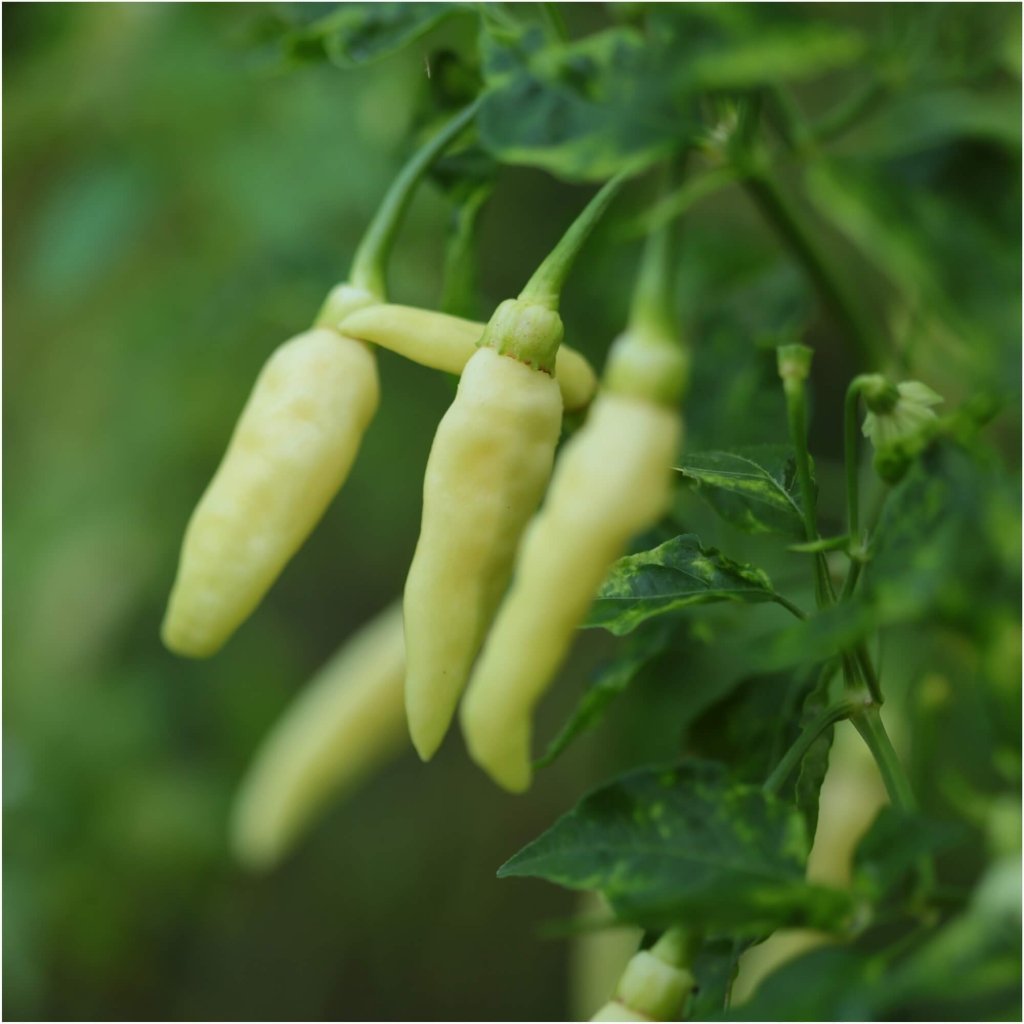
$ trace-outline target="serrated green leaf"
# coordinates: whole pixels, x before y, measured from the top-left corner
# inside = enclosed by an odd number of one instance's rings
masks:
[[[693,927],[730,928],[749,934],[791,923],[814,921],[819,926],[835,925],[849,905],[844,894],[807,885],[804,875],[809,840],[796,811],[756,787],[732,782],[721,764],[689,760],[669,769],[643,768],[592,792],[544,834],[503,865],[498,877],[534,876],[574,889],[601,891],[620,918],[659,928],[684,919]]]
[[[794,458],[789,447],[772,445],[753,448],[690,454],[684,457],[678,469],[683,476],[723,519],[738,528],[751,533],[776,533],[803,538],[805,534]]]
[[[535,768],[541,768],[550,764],[581,734],[596,725],[603,716],[609,704],[628,687],[640,672],[666,650],[671,633],[671,623],[657,622],[650,628],[636,631],[616,658],[598,673],[568,720],[549,745],[543,756],[535,762]]]
[[[703,548],[695,535],[681,535],[650,550],[621,558],[613,565],[600,589],[585,623],[585,627],[601,627],[617,635],[627,634],[648,619],[695,605],[725,601],[759,603],[781,600],[766,574],[752,566],[732,561],[713,548]]]

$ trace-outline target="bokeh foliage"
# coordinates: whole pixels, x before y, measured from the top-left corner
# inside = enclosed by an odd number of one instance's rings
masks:
[[[874,992],[876,948],[827,952],[765,986],[753,1015],[1002,1013],[1001,988],[986,988],[995,898],[967,894],[1007,842],[1019,793],[1020,9],[1012,5],[153,5],[7,5],[5,95],[5,443],[4,1015],[13,1019],[548,1019],[565,1016],[565,944],[536,940],[537,924],[571,914],[572,902],[557,888],[494,879],[496,867],[613,772],[691,752],[731,762],[745,782],[761,780],[788,737],[774,712],[804,696],[806,663],[836,640],[883,627],[885,681],[925,814],[968,830],[938,858],[959,940],[931,940]],[[654,211],[639,185],[582,257],[564,298],[568,337],[598,365],[623,322],[643,231],[687,205],[677,293],[694,354],[684,473],[703,494],[681,489],[673,528],[642,548],[691,532],[735,561],[765,569],[779,592],[810,606],[809,556],[786,553],[785,458],[765,471],[782,503],[751,533],[740,495],[709,493],[722,457],[787,439],[773,346],[798,338],[816,347],[811,435],[825,536],[841,530],[841,406],[847,379],[865,367],[842,310],[807,270],[806,251],[772,219],[771,199],[722,172],[728,140],[754,96],[775,182],[841,276],[863,333],[903,375],[926,381],[977,427],[930,453],[889,499],[890,530],[854,612],[796,626],[778,606],[721,604],[680,613],[671,637],[650,622],[625,641],[587,633],[541,725],[554,736],[597,662],[607,695],[525,800],[501,795],[471,769],[456,737],[428,769],[407,755],[327,819],[288,863],[268,878],[248,879],[228,859],[225,830],[228,802],[254,748],[289,698],[348,632],[399,592],[416,537],[423,463],[452,382],[382,354],[384,403],[345,491],[252,620],[213,662],[181,663],[161,649],[156,634],[185,519],[215,465],[257,370],[274,345],[306,325],[344,269],[370,213],[421,129],[486,83],[478,145],[451,158],[415,203],[390,274],[395,300],[485,312],[518,289],[599,180],[699,142],[698,178]],[[933,982],[956,970],[975,985],[963,1006],[938,1011]],[[880,497],[865,462],[865,496]]]

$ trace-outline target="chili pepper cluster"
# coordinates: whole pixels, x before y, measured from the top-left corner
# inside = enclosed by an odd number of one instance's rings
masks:
[[[276,858],[326,791],[357,780],[393,746],[405,720],[414,746],[425,761],[436,752],[461,704],[460,724],[471,756],[502,787],[519,792],[530,785],[532,712],[560,668],[575,633],[609,567],[633,536],[656,522],[669,505],[673,462],[682,436],[678,403],[686,381],[687,359],[671,314],[667,228],[649,240],[628,327],[613,345],[601,386],[584,356],[564,345],[558,298],[574,257],[622,183],[613,179],[594,197],[517,297],[501,302],[486,325],[435,312],[387,303],[384,266],[397,224],[422,173],[471,120],[472,108],[453,120],[403,169],[361,244],[346,282],[332,289],[313,327],[274,351],[255,384],[219,467],[189,522],[163,628],[164,643],[178,654],[200,658],[214,654],[253,611],[342,487],[380,400],[374,347],[385,347],[426,366],[461,374],[456,396],[437,429],[425,471],[421,530],[402,598],[345,645],[281,722],[259,755],[236,806],[235,843],[246,858],[263,864]],[[586,420],[555,459],[565,410],[588,410]]]

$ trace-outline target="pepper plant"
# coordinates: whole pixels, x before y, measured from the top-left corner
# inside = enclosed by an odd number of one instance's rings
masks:
[[[293,247],[267,263],[309,300],[265,315],[277,331],[231,439],[213,380],[218,346],[192,348],[186,376],[162,384],[158,437],[204,417],[167,396],[211,393],[209,423],[223,429],[171,483],[177,506],[200,499],[186,532],[161,635],[174,654],[173,702],[191,737],[233,722],[232,809],[217,805],[202,884],[258,900],[282,879],[304,878],[303,846],[325,850],[324,920],[410,945],[387,960],[387,979],[355,977],[356,942],[337,957],[323,933],[296,948],[295,986],[267,982],[297,1015],[444,1016],[424,996],[439,975],[459,1001],[447,1015],[504,1019],[518,1009],[466,989],[476,971],[506,998],[533,992],[532,1014],[608,1020],[1018,1019],[1020,1008],[1020,9],[1012,5],[490,4],[268,4],[217,15],[243,31],[202,45],[239,47],[266,82],[315,82],[304,102],[328,104],[332,81],[362,98],[356,122],[388,152],[391,179],[368,170],[342,226],[309,215],[303,243],[337,261],[313,273]],[[508,922],[452,913],[440,923],[415,918],[415,902],[447,876],[474,893],[497,874],[509,900],[561,899],[557,920],[537,914],[537,964],[572,957],[572,998],[543,989],[507,945]],[[291,608],[289,645],[327,623],[336,652],[277,719],[242,691],[269,650],[267,676],[287,662],[265,638]],[[63,924],[18,930],[54,953],[57,996],[25,1016],[102,1015],[112,1007],[79,999],[75,968],[90,961],[92,942]],[[51,900],[58,923],[72,894],[111,874],[104,856],[67,841],[41,843],[14,829],[15,865],[33,864],[43,849],[74,847],[78,874]],[[356,571],[325,556],[325,534],[371,496],[381,524]],[[230,899],[194,898],[227,948],[271,948],[277,928],[251,929]],[[446,841],[403,875],[348,820],[359,787],[365,816],[395,848]],[[379,805],[375,777],[406,752],[402,777],[436,795],[426,839],[404,788]],[[287,223],[320,181],[303,139],[302,175],[257,205]],[[363,887],[363,918],[335,916],[339,895],[353,891],[352,850],[374,862],[384,885]],[[435,270],[414,245],[429,200],[448,219]],[[366,155],[355,132],[329,188],[346,196]],[[247,159],[221,158],[211,136],[195,192]],[[425,417],[410,380],[439,386],[448,411]],[[208,274],[190,275],[175,292],[226,303]],[[375,113],[395,68],[403,125]],[[181,1017],[229,1015],[197,998],[160,1007]],[[237,290],[248,315],[275,300],[247,279]],[[60,702],[48,700],[17,729],[44,731]],[[134,806],[119,754],[112,807]],[[388,532],[404,512],[420,539],[414,548]],[[336,627],[333,600],[360,608],[352,626]],[[110,926],[107,943],[133,964],[119,937],[147,930]],[[316,832],[329,804],[344,833]],[[329,967],[309,967],[312,946],[332,949]],[[605,940],[620,947],[598,970],[593,951]],[[92,747],[67,776],[96,771]],[[156,611],[139,646],[156,653]],[[370,1009],[350,993],[377,984]],[[402,559],[400,580],[375,566]],[[27,742],[24,764],[49,763]]]
[[[1018,405],[1015,323],[1018,253],[978,272],[969,247],[1020,216],[1011,179],[1019,141],[1019,109],[1005,99],[1020,58],[1004,41],[983,64],[964,61],[1008,16],[1005,11],[972,22],[961,11],[634,4],[574,10],[557,5],[344,4],[274,25],[275,58],[293,66],[324,59],[350,70],[407,47],[422,47],[438,112],[462,108],[411,160],[371,224],[348,277],[360,301],[328,300],[317,322],[336,346],[384,346],[423,364],[464,374],[426,466],[423,528],[404,595],[405,640],[382,626],[379,713],[359,718],[358,744],[326,738],[324,718],[350,726],[354,699],[307,698],[285,722],[246,788],[235,838],[250,863],[278,858],[329,787],[375,759],[374,725],[390,750],[402,697],[420,756],[433,756],[468,682],[460,717],[470,755],[502,786],[521,793],[591,729],[629,739],[628,770],[601,772],[578,803],[499,867],[500,878],[529,877],[600,895],[606,913],[575,928],[641,927],[644,946],[611,978],[597,1019],[817,1019],[994,1016],[1019,1013],[1019,754],[1018,493],[1003,458]],[[603,187],[519,293],[482,324],[456,316],[478,302],[476,224],[507,165]],[[412,188],[427,171],[447,190],[454,212],[441,311],[386,306],[384,274]],[[630,250],[648,236],[628,318],[595,302],[588,319],[557,313],[569,268],[601,215],[611,218],[599,245]],[[618,637],[572,713],[531,766],[532,717],[580,626]],[[859,739],[886,796],[845,844],[832,842],[843,807],[829,807],[833,738],[843,730]],[[742,193],[778,248],[766,280],[722,266],[700,215],[726,250],[731,227],[705,211],[725,192]],[[556,361],[563,335],[597,330],[608,342],[622,330],[599,386],[582,356],[572,418],[561,419],[568,378]],[[202,543],[202,577],[229,581],[251,511],[224,552]],[[963,185],[957,163],[984,155],[994,185],[984,197]],[[961,728],[985,731],[985,764],[965,764],[955,753]],[[792,928],[813,930],[800,956],[768,955]],[[296,470],[274,459],[261,486],[277,495]],[[177,619],[202,620],[208,598],[175,598]],[[546,498],[560,423],[567,437]],[[447,33],[444,54],[430,50],[435,33]]]

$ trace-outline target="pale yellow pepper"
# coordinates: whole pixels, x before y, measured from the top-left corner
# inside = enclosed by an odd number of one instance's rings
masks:
[[[404,600],[409,666],[405,689],[409,724],[414,745],[424,761],[430,758],[442,741],[483,638],[507,584],[521,531],[539,504],[550,475],[561,423],[562,405],[558,387],[551,376],[487,347],[479,349],[464,369],[455,400],[438,427],[426,469],[421,531],[407,581]]]
[[[258,751],[238,793],[233,810],[231,830],[232,845],[238,859],[251,868],[269,868],[285,854],[325,802],[355,788],[366,776],[407,745],[403,690],[405,663],[401,607],[397,601],[351,636],[315,676],[273,728]]]
[[[212,656],[252,612],[290,559],[308,536],[347,476],[380,400],[375,356],[366,344],[324,327],[314,327],[283,344],[272,354],[257,379],[219,467],[187,525],[176,579],[162,628],[163,641],[174,653],[194,657]],[[332,293],[334,307],[375,301],[370,293],[350,288]]]
[[[672,467],[681,439],[681,419],[674,409],[626,394],[600,392],[582,429],[568,441],[559,459],[544,506],[525,533],[511,588],[499,611],[470,681],[461,710],[462,727],[471,756],[501,785],[512,792],[527,789],[532,777],[530,750],[533,709],[561,666],[575,634],[612,562],[620,555],[631,537],[650,526],[667,510],[671,497]]]
[[[406,698],[410,734],[422,759],[430,759],[443,739],[479,648],[506,586],[522,530],[539,503],[551,471],[562,415],[561,392],[552,375],[564,331],[558,308],[561,290],[575,255],[621,185],[622,177],[610,181],[597,193],[531,277],[517,299],[508,299],[497,307],[464,370],[455,399],[438,428],[425,473],[422,528],[405,588],[404,603],[408,660]]]

